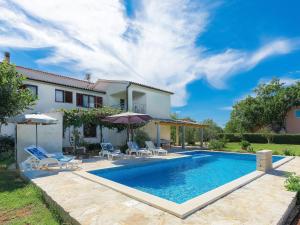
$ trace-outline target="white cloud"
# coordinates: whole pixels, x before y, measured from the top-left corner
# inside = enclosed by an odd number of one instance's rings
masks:
[[[233,107],[231,106],[225,106],[218,109],[226,111],[232,111]]]
[[[216,5],[205,1],[177,0],[143,0],[134,18],[126,18],[124,6],[120,0],[93,0],[89,1],[55,0],[50,1],[28,0],[0,0],[0,22],[1,26],[0,41],[0,46],[24,48],[42,48],[49,47],[54,49],[53,54],[37,61],[41,63],[66,65],[76,71],[87,70],[93,73],[94,77],[113,79],[120,79],[133,80],[162,88],[166,88],[176,93],[172,100],[173,106],[181,106],[185,104],[188,96],[186,85],[196,79],[206,78],[211,85],[218,88],[223,88],[227,78],[241,71],[249,70],[266,58],[275,55],[286,54],[296,48],[295,41],[287,39],[275,40],[252,52],[233,49],[229,49],[218,54],[209,54],[204,46],[195,46],[195,40],[206,30],[211,18],[210,14]]]

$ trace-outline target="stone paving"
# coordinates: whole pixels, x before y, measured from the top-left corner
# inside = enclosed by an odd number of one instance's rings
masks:
[[[245,224],[265,225],[282,223],[282,218],[286,213],[295,197],[295,193],[286,191],[284,187],[284,173],[288,171],[300,174],[300,156],[292,160],[269,173],[257,179],[222,198],[189,216],[185,219],[181,219],[177,217],[126,196],[109,188],[88,180],[77,175],[71,171],[36,171],[26,172],[25,175],[41,188],[72,217],[81,224],[102,225],[150,225],[209,224],[213,225],[226,224],[230,225],[239,224]],[[146,158],[120,161],[94,160],[82,164],[83,169],[87,170],[121,165],[125,163],[138,163],[145,162]],[[169,154],[168,158],[178,157],[178,154]],[[159,160],[158,156],[157,158],[150,160]]]

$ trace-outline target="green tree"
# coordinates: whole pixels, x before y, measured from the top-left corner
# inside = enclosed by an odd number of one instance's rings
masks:
[[[202,130],[204,131],[203,135],[204,141],[208,141],[213,139],[217,139],[219,135],[219,134],[223,133],[223,129],[219,126],[211,119],[206,119],[202,121],[202,123],[208,125],[208,127],[206,127]],[[201,135],[197,135],[198,137]]]
[[[264,127],[270,127],[272,131],[278,132],[285,128],[285,120],[287,112],[294,106],[300,105],[300,83],[298,82],[292,85],[287,86],[282,82],[278,79],[274,78],[268,83],[263,83],[259,85],[254,90],[254,96],[247,96],[245,99],[238,102],[233,106],[230,119],[226,125],[226,131],[243,133],[241,132],[254,132]]]
[[[274,138],[274,134],[275,134],[273,130],[269,127],[265,127],[261,128],[258,132],[262,134],[262,136],[266,138],[269,145],[271,142],[272,142]]]
[[[36,98],[31,91],[23,87],[23,82],[25,78],[17,72],[15,66],[4,61],[0,65],[0,134],[2,125],[7,124],[7,119],[11,117],[15,116],[23,112],[28,109],[35,104]]]

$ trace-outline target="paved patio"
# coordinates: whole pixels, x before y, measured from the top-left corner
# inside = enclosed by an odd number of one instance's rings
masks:
[[[70,171],[38,171],[26,172],[25,175],[41,188],[72,217],[81,224],[120,225],[156,225],[170,224],[174,225],[181,224],[271,224],[278,224],[282,223],[287,211],[293,206],[293,200],[295,197],[295,193],[286,191],[284,187],[284,173],[288,171],[300,174],[300,156],[281,166],[275,170],[257,179],[206,207],[198,211],[185,219],[181,219],[177,217],[126,196],[109,188],[81,177]],[[148,159],[140,159],[113,161],[95,159],[81,164],[84,170],[109,167],[127,164],[139,163],[143,163]],[[176,158],[181,155],[176,154],[169,154],[168,157],[157,157],[149,160],[166,160],[169,158]]]

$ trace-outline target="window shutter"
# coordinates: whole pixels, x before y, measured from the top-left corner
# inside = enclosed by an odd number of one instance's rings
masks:
[[[76,94],[77,100],[77,106],[83,106],[83,95],[78,93]]]
[[[73,93],[69,91],[65,91],[65,102],[68,103],[73,103]]]
[[[103,98],[101,97],[96,97],[96,106],[95,104],[96,108],[101,108],[103,105]]]

